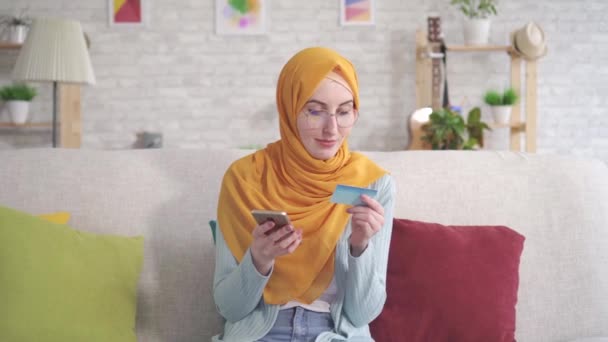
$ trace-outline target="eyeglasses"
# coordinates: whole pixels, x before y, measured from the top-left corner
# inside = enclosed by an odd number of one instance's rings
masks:
[[[334,114],[330,114],[329,112],[322,110],[321,111],[309,109],[304,109],[303,112],[306,116],[308,127],[312,129],[322,128],[330,117],[335,117],[336,119],[337,126],[341,128],[349,128],[353,126],[357,120],[357,116],[355,110],[351,109],[346,111],[341,111]]]

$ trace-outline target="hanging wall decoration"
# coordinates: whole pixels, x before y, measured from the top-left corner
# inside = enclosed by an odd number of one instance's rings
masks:
[[[242,34],[247,35],[264,34],[266,31],[266,15],[267,5],[265,0],[216,0],[216,34],[232,34],[237,35]]]
[[[340,21],[342,26],[351,25],[374,25],[375,21],[374,8],[374,0],[340,0]]]
[[[144,2],[147,0],[108,0],[109,14],[109,25],[117,25],[136,26],[143,25],[144,21]]]

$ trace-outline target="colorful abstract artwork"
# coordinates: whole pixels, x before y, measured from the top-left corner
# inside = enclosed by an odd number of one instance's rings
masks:
[[[109,0],[110,16],[110,25],[139,25],[143,24],[143,6],[142,2],[146,0]]]
[[[216,32],[219,34],[264,34],[266,30],[266,6],[264,0],[216,0]]]
[[[374,0],[341,0],[341,25],[374,25]]]

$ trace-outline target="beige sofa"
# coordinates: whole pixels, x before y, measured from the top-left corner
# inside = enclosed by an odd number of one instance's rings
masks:
[[[395,217],[451,224],[505,224],[527,236],[521,261],[519,299],[517,310],[517,340],[525,342],[574,340],[580,338],[608,336],[608,168],[600,161],[506,152],[368,152],[370,157],[393,173],[398,187]],[[0,204],[35,213],[66,210],[72,213],[72,225],[81,230],[128,235],[145,234],[145,259],[139,287],[137,330],[140,341],[208,341],[211,335],[220,332],[222,322],[215,310],[211,294],[214,252],[208,221],[216,217],[216,201],[223,172],[232,161],[248,152],[241,150],[136,150],[121,151],[58,150],[0,150]]]

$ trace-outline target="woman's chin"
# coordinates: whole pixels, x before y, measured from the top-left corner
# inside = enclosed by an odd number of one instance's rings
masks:
[[[311,154],[315,159],[326,160],[330,159],[334,157],[337,151],[338,150],[334,151],[334,149],[328,150],[330,149],[326,149],[318,151],[320,150],[315,151]]]

